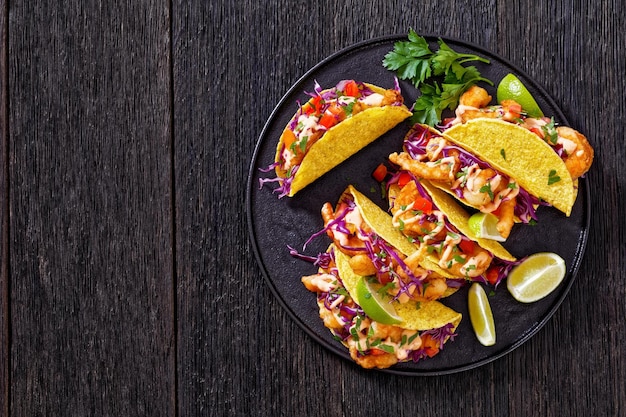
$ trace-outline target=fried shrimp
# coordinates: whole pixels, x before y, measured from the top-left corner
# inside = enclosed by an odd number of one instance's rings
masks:
[[[395,198],[391,211],[393,215],[392,220],[392,224],[396,227],[401,227],[404,234],[410,237],[417,238],[427,235],[432,239],[441,238],[445,235],[443,213],[439,211],[430,214],[414,209],[414,204],[419,195],[415,182],[409,181],[400,191]]]
[[[418,301],[432,301],[442,298],[448,287],[446,279],[441,277],[435,273],[424,269],[419,264],[422,258],[422,254],[419,250],[404,259],[404,263],[409,269],[413,275],[421,278],[422,282],[421,288],[419,288],[412,282],[403,268],[399,266],[396,269],[396,273],[405,284],[409,285],[408,292],[413,300]],[[403,298],[408,300],[409,295],[404,293],[399,296],[399,301],[402,302]]]
[[[573,179],[579,178],[587,172],[591,166],[594,156],[594,150],[584,135],[572,128],[564,126],[561,126],[556,128],[558,135],[557,143],[561,143],[565,151],[564,162]]]
[[[517,204],[515,198],[511,199],[505,199],[500,205],[500,212],[498,217],[498,221],[496,226],[497,230],[502,237],[506,239],[509,236],[515,221],[514,220],[514,212],[516,204]]]
[[[542,128],[550,122],[549,118],[537,118],[527,117],[520,104],[513,100],[504,100],[498,105],[490,106],[489,104],[492,98],[484,88],[473,86],[461,95],[456,112],[456,118],[452,123],[463,123],[476,118],[497,118],[522,126],[536,134],[554,147],[559,147],[563,149],[562,157],[573,180],[582,176],[590,169],[594,156],[594,150],[584,135],[570,127],[562,126],[556,128],[558,138],[555,143],[548,141]]]
[[[471,250],[467,253],[456,253],[452,250],[443,254],[440,260],[440,266],[442,265],[446,266],[449,271],[455,275],[469,278],[473,278],[484,274],[490,265],[493,257],[489,252],[481,247],[477,244],[473,244]]]
[[[447,161],[441,160],[437,162],[423,162],[413,159],[407,152],[395,153],[395,152],[389,155],[390,161],[397,165],[402,169],[411,172],[417,177],[429,180],[442,181],[449,181],[454,179],[455,167],[459,162],[453,158]]]
[[[478,108],[482,108],[488,106],[492,99],[492,98],[485,89],[480,87],[476,85],[473,85],[460,96],[459,103],[463,106]]]
[[[344,203],[338,205],[336,213],[333,209],[332,205],[328,202],[322,206],[321,213],[325,227],[339,216],[343,215],[344,210],[349,210],[348,214],[345,214],[345,225],[346,230],[339,230],[335,227],[328,227],[327,234],[333,241],[338,249],[349,256],[361,255],[365,245],[359,234],[370,230],[366,223],[362,221],[360,215],[356,214],[351,216],[350,214],[354,212]]]
[[[415,351],[421,347],[423,342],[417,331],[404,329],[398,326],[387,325],[376,322],[367,318],[359,321],[359,324],[354,326],[355,333],[358,337],[349,337],[346,342],[348,346],[351,357],[362,367],[367,369],[376,368],[386,368],[395,364],[408,358],[409,352]],[[373,343],[381,347],[381,348],[371,346]]]

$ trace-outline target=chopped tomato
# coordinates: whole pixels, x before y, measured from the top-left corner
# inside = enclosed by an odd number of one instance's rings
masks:
[[[343,90],[344,94],[348,96],[354,97],[358,97],[360,94],[359,88],[357,84],[354,80],[350,80],[352,81],[347,82]]]
[[[490,267],[485,274],[487,280],[490,284],[494,285],[497,283],[498,275],[499,275],[498,271],[496,267]]]
[[[385,178],[387,174],[387,167],[383,164],[382,163],[373,171],[372,176],[377,182],[382,182]]]
[[[412,179],[410,174],[406,172],[401,172],[398,178],[397,184],[399,185],[397,186],[403,187],[411,181]]]
[[[544,138],[544,133],[541,128],[535,127],[531,127],[529,130],[533,133],[534,133],[542,139]]]
[[[328,107],[328,108],[324,113],[320,119],[318,123],[328,129],[337,124],[345,118],[345,113],[343,109],[340,105],[336,104]]]
[[[433,208],[432,207],[432,202],[427,199],[420,196],[418,196],[415,200],[412,210],[415,210],[420,211],[426,214],[428,214],[432,213]]]
[[[464,239],[458,244],[458,245],[463,253],[468,254],[473,253],[476,243],[470,240]]]
[[[320,119],[319,124],[323,126],[327,129],[331,129],[330,128],[338,123],[338,121],[334,115],[328,113],[324,113]]]
[[[378,356],[383,355],[386,353],[384,350],[375,348],[371,348],[369,351],[369,354],[374,356]]]
[[[324,102],[321,96],[317,95],[311,99],[301,107],[304,114],[309,115],[320,112]]]
[[[434,356],[440,351],[437,341],[429,334],[421,335],[423,349],[427,356],[432,358]]]

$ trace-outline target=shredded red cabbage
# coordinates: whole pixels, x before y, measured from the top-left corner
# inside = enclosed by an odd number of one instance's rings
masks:
[[[412,129],[410,133],[405,140],[404,145],[404,149],[413,159],[419,159],[419,155],[426,155],[426,147],[430,139],[435,135],[426,127],[417,124]],[[523,188],[518,185],[519,189],[518,200],[515,209],[515,214],[523,223],[527,223],[531,220],[537,220],[535,205],[549,205],[546,203],[541,203],[536,197],[532,196]],[[450,143],[442,149],[442,154],[446,157],[450,156],[452,151],[458,154],[458,158],[462,168],[476,164],[482,169],[492,169],[497,172],[490,164],[470,153],[461,147]],[[452,189],[452,190],[458,198],[463,199],[463,190],[459,187]],[[508,182],[509,177],[500,173]]]
[[[315,80],[313,92],[304,92],[309,96],[314,98],[319,96],[322,100],[322,106],[319,113],[323,114],[331,104],[326,102],[330,100],[335,100],[339,97],[345,95],[343,91],[347,83],[351,82],[354,80],[340,80],[335,87],[325,90],[323,90],[319,83]],[[279,198],[289,195],[292,181],[300,165],[294,165],[290,171],[288,177],[284,178],[279,177],[259,179],[259,185],[261,189],[265,184],[278,182],[280,186],[272,192],[277,193]],[[299,100],[297,101],[298,109],[293,117],[288,124],[288,128],[293,131],[297,127],[299,118],[304,114],[303,106]],[[354,81],[358,86],[359,94],[358,98],[367,97],[375,93],[364,82]],[[264,168],[260,168],[259,171],[266,173],[273,170],[280,165],[280,162],[275,162]],[[397,78],[395,78],[394,87],[396,91],[400,92],[400,86]],[[401,100],[391,104],[394,106],[399,106],[403,104]],[[324,126],[318,125],[318,130],[325,130]],[[281,155],[284,150],[284,146],[280,151]]]
[[[349,199],[344,199],[347,206],[335,219],[329,222],[324,228],[317,232],[311,235],[307,241],[303,244],[303,250],[305,250],[308,244],[313,240],[319,236],[324,234],[334,226],[336,226],[337,230],[342,233],[349,234],[351,233],[347,228],[345,221],[345,216],[355,209],[356,205],[353,200]]]
[[[444,345],[447,340],[453,341],[457,335],[454,331],[454,326],[451,322],[439,328],[427,330],[422,332],[420,336],[427,334],[431,336],[438,344],[439,350],[443,350]],[[411,359],[416,362],[428,357],[426,350],[426,346],[423,346],[418,349],[414,351],[410,354]]]

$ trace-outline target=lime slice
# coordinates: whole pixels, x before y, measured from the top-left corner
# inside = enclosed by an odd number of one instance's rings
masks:
[[[524,111],[531,117],[543,117],[543,113],[532,95],[518,78],[514,74],[509,73],[501,80],[497,88],[497,100],[500,104],[503,100],[510,99],[514,100],[521,105]]]
[[[544,252],[531,255],[511,271],[507,279],[507,287],[509,291],[516,300],[525,303],[530,303],[542,299],[556,289],[563,279],[566,272],[566,268],[564,260],[558,255],[554,253]]]
[[[486,293],[480,284],[476,282],[469,288],[468,299],[468,306],[471,323],[477,338],[482,345],[487,346],[491,346],[495,344],[496,338],[495,326],[492,311]]]
[[[473,233],[477,237],[503,242],[507,239],[501,236],[497,229],[498,218],[494,215],[490,213],[475,213],[468,219],[468,226]]]
[[[402,322],[402,319],[397,315],[395,310],[390,301],[391,299],[379,293],[375,287],[369,282],[367,278],[362,277],[357,284],[356,289],[356,296],[358,304],[361,306],[366,315],[370,317],[373,320],[383,324],[398,324]]]

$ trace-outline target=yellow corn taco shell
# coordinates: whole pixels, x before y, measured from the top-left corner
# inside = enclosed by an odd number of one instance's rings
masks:
[[[362,218],[375,233],[406,256],[413,254],[417,249],[416,245],[409,241],[408,238],[393,226],[391,216],[368,198],[357,190],[350,184],[346,191],[352,196],[356,205],[360,210]]]
[[[415,301],[410,301],[406,303],[395,303],[394,307],[398,316],[404,320],[397,326],[411,330],[428,330],[442,327],[450,323],[453,323],[455,330],[462,318],[462,315],[448,307],[437,301],[425,302],[420,302],[419,307]],[[359,300],[355,297],[357,284],[362,277],[354,273],[349,264],[349,257],[340,251],[335,250],[335,262],[337,266],[339,274],[347,291],[358,304]]]
[[[397,106],[388,106],[368,108],[344,120],[331,128],[314,144],[310,147],[292,181],[288,196],[292,196],[323,175],[393,128],[412,114],[405,105]],[[281,149],[285,140],[287,128],[285,128],[277,146],[275,161],[279,161]],[[376,93],[383,94],[386,90],[370,84],[365,84]]]
[[[392,217],[351,185],[347,190],[353,197],[355,202],[368,226],[387,242],[395,247],[407,257],[417,250],[417,246],[411,242],[405,235],[392,224]],[[500,259],[511,261],[517,260],[501,244],[495,241],[476,237],[471,231],[468,226],[469,215],[462,209],[454,199],[427,182],[422,180],[422,184],[429,193],[436,206],[445,213],[451,223],[463,234],[474,241]],[[426,253],[420,264],[424,268],[432,271],[446,278],[458,278],[440,267],[434,255]]]
[[[463,235],[476,242],[482,247],[490,252],[495,256],[501,259],[509,261],[514,261],[517,259],[512,255],[498,242],[493,240],[476,237],[468,225],[470,215],[456,202],[456,200],[427,181],[422,179],[420,182],[432,198],[433,203],[443,212],[445,213],[450,223],[456,227]]]
[[[409,256],[418,250],[418,246],[413,243],[399,230],[393,226],[392,217],[351,185],[346,190],[352,195],[357,206],[360,210],[363,219],[373,231],[386,241],[397,249],[406,256]],[[419,263],[423,268],[434,272],[445,278],[460,278],[451,274],[447,271],[438,266],[438,262],[434,256],[426,253]]]
[[[576,198],[576,191],[571,177],[563,161],[549,145],[527,129],[498,119],[478,118],[465,123],[456,125],[446,130],[443,136],[491,164],[494,168],[514,179],[528,192],[545,201],[569,216]],[[555,178],[559,176],[560,180],[550,184],[549,177]]]

